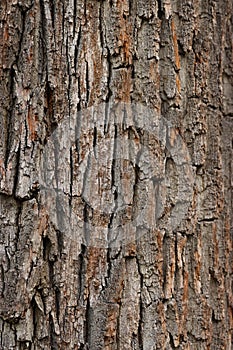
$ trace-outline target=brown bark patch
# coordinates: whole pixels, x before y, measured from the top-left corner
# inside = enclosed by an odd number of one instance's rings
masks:
[[[35,141],[37,138],[37,130],[38,116],[32,112],[32,109],[30,105],[28,109],[27,121],[29,129],[30,134],[29,135],[30,139],[33,141]]]
[[[176,67],[178,71],[180,68],[180,59],[178,47],[177,37],[175,25],[174,20],[171,21],[171,26],[173,42],[174,47],[175,61]]]

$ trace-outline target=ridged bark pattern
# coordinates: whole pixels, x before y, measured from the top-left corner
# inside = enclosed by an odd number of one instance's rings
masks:
[[[233,346],[232,222],[233,77],[232,0],[115,0],[1,0],[0,5],[0,207],[0,350],[42,349],[139,350],[185,349],[190,350],[231,350]]]

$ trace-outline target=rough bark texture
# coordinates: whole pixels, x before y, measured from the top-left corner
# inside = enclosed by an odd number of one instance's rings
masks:
[[[2,0],[0,4],[1,30],[0,93],[0,227],[1,271],[0,284],[0,348],[4,350],[17,349],[108,349],[123,350],[182,349],[205,350],[232,349],[233,308],[232,281],[232,213],[233,83],[232,0],[107,0],[101,1],[79,0]]]

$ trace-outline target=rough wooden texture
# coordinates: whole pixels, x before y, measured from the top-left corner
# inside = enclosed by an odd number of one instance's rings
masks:
[[[232,51],[233,4],[231,0],[147,0],[107,0],[101,1],[79,0],[2,0],[0,4],[0,100],[0,254],[0,350],[32,349],[150,350],[154,349],[231,350],[233,346],[232,224],[233,66]]]

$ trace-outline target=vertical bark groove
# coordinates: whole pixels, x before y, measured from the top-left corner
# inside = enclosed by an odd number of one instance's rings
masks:
[[[128,0],[120,1],[58,0],[10,1],[0,3],[0,49],[2,53],[0,60],[0,134],[0,349],[32,349],[150,350],[155,349],[231,349],[233,321],[232,270],[232,176],[233,124],[232,1]]]

